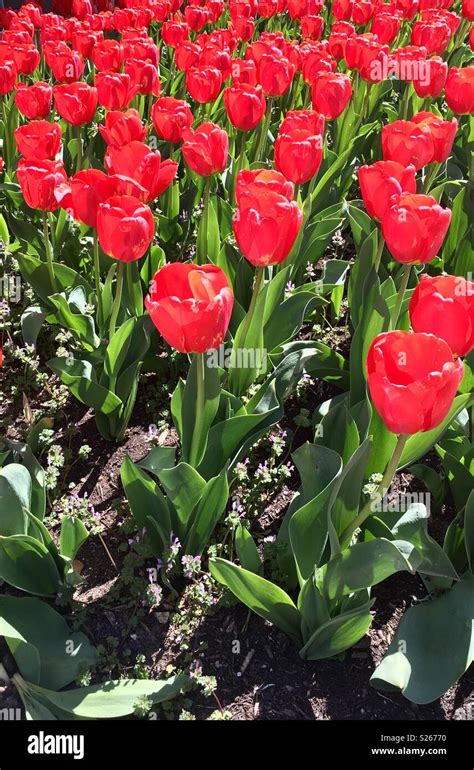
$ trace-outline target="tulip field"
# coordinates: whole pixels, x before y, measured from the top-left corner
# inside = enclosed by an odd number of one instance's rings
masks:
[[[32,721],[107,719],[160,720],[465,720],[474,718],[474,351],[474,0],[51,0],[0,8],[0,708]]]

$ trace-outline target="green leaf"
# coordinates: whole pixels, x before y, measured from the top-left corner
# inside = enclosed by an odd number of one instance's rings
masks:
[[[191,686],[191,679],[184,674],[179,674],[166,680],[139,680],[127,679],[107,681],[103,683],[62,692],[58,692],[34,686],[33,690],[55,707],[80,719],[115,719],[132,714],[136,704],[141,698],[147,698],[154,704],[162,703],[175,697]]]
[[[161,470],[166,468],[170,468],[175,465],[176,451],[176,447],[172,446],[161,446],[157,447],[153,447],[145,457],[137,463],[138,466],[151,473],[158,475]]]
[[[172,468],[161,470],[158,476],[160,481],[163,486],[176,514],[177,519],[176,524],[177,533],[182,543],[183,541],[193,512],[195,507],[201,498],[206,487],[206,481],[193,467],[181,461],[178,465]]]
[[[59,689],[67,685],[76,678],[80,670],[93,665],[96,660],[96,652],[82,632],[71,632],[64,618],[46,603],[34,598],[23,598],[0,596],[0,635],[5,636],[12,654],[22,675],[30,682],[54,689]]]
[[[407,560],[394,543],[381,538],[367,542],[357,543],[334,558],[318,571],[318,584],[330,601],[337,601],[355,591],[374,586],[398,571],[414,571]]]
[[[306,644],[314,632],[320,627],[330,620],[329,610],[323,597],[316,584],[314,572],[304,583],[301,588],[298,598],[298,606],[301,616],[301,631],[304,643]]]
[[[331,520],[338,539],[355,518],[359,510],[362,488],[366,472],[366,468],[372,442],[370,436],[358,448],[343,468],[335,493],[335,498],[330,509]],[[332,543],[332,550],[334,556],[337,548],[337,543]]]
[[[25,535],[15,535],[7,537],[0,536],[0,578],[16,588],[34,594],[46,596],[53,596],[60,590],[62,582],[55,562],[48,550],[43,544],[32,537]]]
[[[31,493],[31,503],[30,508],[41,521],[45,515],[46,503],[45,476],[43,469],[34,455],[29,445],[21,442],[4,439],[0,444],[7,447],[12,456],[14,462],[24,465],[27,469],[30,475],[32,484]]]
[[[400,690],[407,699],[418,704],[431,703],[444,694],[466,671],[473,659],[474,578],[470,574],[440,597],[432,601],[417,604],[404,613],[387,653],[373,674],[370,681],[373,686],[383,690]]]
[[[207,355],[201,354],[195,354],[189,370],[182,396],[180,424],[181,428],[182,458],[184,462],[191,462],[197,468],[204,455],[208,440],[208,434],[217,412],[220,398],[220,378],[219,369],[214,366]],[[200,364],[200,356],[202,356],[202,369],[204,376],[204,388],[202,413],[200,423],[197,418],[198,400],[198,368]],[[191,458],[192,446],[195,450],[195,456]]]
[[[316,430],[314,444],[325,446],[339,454],[345,464],[357,449],[359,444],[359,433],[355,422],[349,412],[345,402],[341,402],[329,410],[319,425],[316,426]]]
[[[71,516],[66,516],[61,520],[60,541],[60,554],[72,560],[73,560],[82,545],[88,537],[89,533],[84,525],[77,517]]]
[[[25,511],[31,509],[32,483],[30,474],[24,465],[13,463],[0,468],[0,535],[4,536],[26,534],[28,527],[28,521]]]
[[[18,260],[20,271],[25,281],[31,285],[37,295],[45,306],[50,306],[50,296],[55,293],[54,289],[51,284],[47,264],[36,257],[29,255],[19,253],[15,256]],[[90,296],[93,290],[90,284],[78,273],[66,265],[57,262],[53,263],[54,274],[60,291],[68,291],[79,286],[83,287],[87,296]]]
[[[317,660],[331,657],[340,654],[354,645],[367,633],[372,621],[372,616],[367,607],[366,608],[342,615],[332,619],[316,630],[307,641],[299,653],[301,658],[307,660]]]
[[[124,460],[121,467],[121,480],[133,515],[139,530],[146,530],[155,554],[160,555],[164,548],[168,546],[171,530],[171,523],[170,514],[166,500],[161,491],[157,482],[150,478],[146,472],[140,468],[127,456]],[[150,526],[151,520],[156,526]]]
[[[474,574],[474,490],[470,495],[466,504],[464,516],[464,526],[465,544],[470,571]]]
[[[256,574],[261,574],[263,567],[262,562],[253,538],[248,529],[239,523],[235,532],[235,545],[237,555],[243,568]]]
[[[421,562],[417,565],[417,572],[457,580],[458,576],[449,558],[443,549],[428,533],[427,525],[428,519],[428,513],[426,507],[420,503],[413,503],[391,529],[395,539],[408,541],[415,547],[422,558]]]
[[[299,645],[301,644],[300,621],[300,614],[290,597],[279,587],[264,578],[221,558],[210,559],[209,566],[211,574],[220,583],[228,587],[240,601],[261,617],[271,622],[285,632]]]
[[[49,313],[40,306],[36,305],[25,309],[21,317],[21,327],[23,339],[26,345],[29,345],[35,347],[38,336],[45,319]]]
[[[208,544],[211,536],[217,524],[225,510],[229,496],[229,492],[226,469],[224,468],[219,475],[207,482],[192,519],[191,526],[185,544],[185,552],[194,555],[200,555]]]
[[[121,408],[122,402],[115,394],[95,381],[92,367],[89,362],[67,357],[58,357],[49,360],[48,365],[60,378],[63,383],[68,386],[75,397],[84,404],[105,415],[110,415],[115,411]]]

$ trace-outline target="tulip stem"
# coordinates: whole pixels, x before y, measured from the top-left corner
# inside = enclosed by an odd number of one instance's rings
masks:
[[[82,146],[81,129],[80,125],[76,127],[77,151],[77,161],[76,172],[79,172],[82,168],[83,159],[82,154]]]
[[[100,277],[100,267],[99,246],[97,233],[94,229],[93,242],[94,275],[97,299],[98,315],[98,325],[101,330],[104,321],[103,310],[103,304]]]
[[[437,163],[433,163],[425,177],[423,188],[423,193],[428,194],[434,180],[435,179],[441,164]]]
[[[386,467],[386,469],[376,493],[378,498],[383,499],[389,490],[400,461],[406,442],[409,437],[407,434],[400,434],[398,438],[391,457]],[[345,529],[340,538],[341,545],[344,549],[345,544],[349,544],[355,531],[360,528],[373,511],[374,494],[369,499],[352,523]]]
[[[114,335],[118,316],[121,304],[123,282],[125,263],[119,261],[115,296],[109,326],[109,345]]]
[[[203,422],[203,418],[205,402],[205,365],[203,353],[195,353],[196,357],[196,410],[194,427],[189,458],[189,464],[195,468],[200,462],[199,451],[199,447],[201,443],[201,437]]]
[[[406,264],[405,266],[397,296],[396,302],[391,318],[391,329],[395,331],[399,318],[400,312],[404,297],[408,284],[411,272],[412,264]]]
[[[263,120],[261,132],[259,138],[258,143],[255,154],[254,161],[259,161],[263,150],[265,146],[267,136],[271,120],[272,103],[272,99],[273,98],[269,97],[267,103],[265,115]]]
[[[379,234],[379,239],[377,252],[374,265],[374,269],[376,273],[378,273],[385,244],[385,240],[381,232]]]
[[[246,340],[255,310],[259,293],[260,293],[261,288],[264,277],[265,269],[264,267],[257,267],[255,273],[255,278],[252,295],[248,311],[242,322],[244,324],[241,339],[245,349],[246,346]]]
[[[50,242],[49,237],[49,232],[48,213],[43,210],[44,243],[48,270],[50,280],[54,293],[58,293],[58,288],[55,275],[54,276],[53,261]]]

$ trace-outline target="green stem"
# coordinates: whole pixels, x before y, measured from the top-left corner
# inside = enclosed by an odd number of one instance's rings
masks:
[[[234,179],[234,202],[235,200],[235,187],[237,180],[238,175],[242,167],[243,157],[245,153],[246,141],[246,131],[237,131],[238,134],[236,138],[236,146],[237,154],[235,159],[236,161],[236,167]]]
[[[109,343],[110,343],[114,335],[118,316],[121,304],[123,282],[125,263],[119,262],[117,277],[116,291],[109,325]]]
[[[201,249],[197,249],[197,262],[200,266],[205,263],[208,256],[208,236],[209,208],[211,177],[209,175],[206,179],[203,198],[203,226],[205,234],[205,254],[201,253]]]
[[[97,299],[98,315],[98,323],[99,329],[102,329],[104,321],[102,291],[100,277],[100,265],[99,246],[97,232],[94,228],[93,243],[94,276]]]
[[[261,157],[263,149],[264,149],[269,128],[271,119],[272,102],[272,98],[268,97],[267,105],[265,115],[263,121],[261,133],[260,132],[258,143],[254,157],[254,161],[259,161]]]
[[[405,293],[407,288],[412,266],[411,264],[406,264],[405,266],[397,296],[396,302],[391,318],[391,329],[395,330],[398,322],[401,308]]]
[[[200,462],[200,457],[199,457],[205,400],[205,365],[203,353],[195,353],[197,366],[196,373],[197,379],[196,383],[197,387],[196,396],[196,413],[189,459],[189,464],[195,468]]]
[[[45,211],[43,211],[43,219],[44,241],[48,271],[50,280],[54,293],[58,293],[58,288],[56,280],[54,273],[53,265],[53,261],[50,244],[49,235],[48,213]]]
[[[80,171],[82,168],[83,159],[82,152],[81,126],[76,126],[77,152],[77,161],[76,172]]]
[[[387,493],[389,489],[398,466],[407,440],[409,436],[405,434],[400,434],[391,457],[388,463],[381,482],[376,493],[383,499]],[[373,506],[373,498],[372,496],[353,521],[342,534],[340,540],[342,547],[350,542],[355,531],[360,528],[367,518],[371,515]]]
[[[379,269],[384,248],[385,242],[384,238],[381,232],[379,234],[379,239],[378,248],[375,260],[374,267],[375,272],[378,273]]]
[[[245,324],[243,328],[242,339],[244,346],[256,307],[258,296],[260,292],[264,276],[265,268],[263,267],[257,267],[255,273],[255,278],[252,296],[248,311],[243,322]]]
[[[435,179],[441,164],[439,163],[432,163],[431,167],[426,175],[423,188],[423,193],[428,194],[434,180]]]

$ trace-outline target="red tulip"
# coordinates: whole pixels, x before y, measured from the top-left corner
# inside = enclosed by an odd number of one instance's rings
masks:
[[[448,72],[448,64],[440,57],[435,56],[426,61],[426,65],[419,77],[413,77],[413,85],[417,95],[423,98],[430,97],[435,98],[439,97],[443,90],[445,85]]]
[[[106,151],[104,163],[106,168],[109,173],[131,178],[147,191],[143,198],[144,202],[152,201],[160,195],[171,183],[176,175],[178,165],[175,161],[169,160],[162,161],[160,151],[153,152],[146,144],[137,141],[133,141],[128,144],[119,147],[109,146]]]
[[[351,18],[354,2],[354,0],[334,0],[332,7],[332,12],[335,18],[339,21],[347,21]]]
[[[239,83],[225,89],[223,93],[224,102],[227,114],[232,124],[237,128],[244,131],[248,131],[254,129],[260,122],[265,112],[266,107],[266,103],[262,87],[258,85],[254,87],[243,83]]]
[[[41,81],[37,81],[29,86],[22,83],[17,83],[15,94],[15,103],[20,113],[30,120],[41,119],[47,117],[51,111],[52,101],[52,88],[48,83]]]
[[[370,30],[371,33],[376,35],[381,44],[391,44],[395,39],[400,29],[401,24],[400,19],[392,9],[390,12],[382,12],[386,5],[380,5],[382,11],[376,14],[373,20]]]
[[[252,186],[239,192],[238,208],[233,218],[233,231],[239,247],[245,258],[255,266],[263,266],[282,263],[288,256],[296,239],[302,223],[302,214],[296,202],[287,200],[284,196],[277,193],[268,188]]]
[[[265,93],[269,96],[274,97],[283,95],[289,88],[293,79],[295,67],[287,58],[282,55],[278,58],[274,52],[262,55],[258,65],[258,73],[259,81]]]
[[[352,19],[355,24],[361,26],[365,26],[374,16],[376,5],[372,0],[355,0],[352,11]]]
[[[67,84],[53,86],[54,105],[57,111],[62,118],[72,125],[79,126],[91,122],[94,118],[97,106],[97,89],[82,82]]]
[[[149,207],[132,196],[113,196],[104,203],[100,203],[97,218],[97,231],[100,244],[104,252],[118,261],[125,262],[135,261],[144,255],[150,246],[154,233],[154,222],[153,215]]]
[[[403,19],[411,19],[415,16],[418,11],[419,7],[419,0],[392,0],[392,4],[396,10],[400,11]]]
[[[171,21],[167,21],[163,23],[161,30],[161,36],[166,44],[167,45],[174,48],[184,41],[188,39],[189,35],[189,29],[188,24]]]
[[[30,43],[22,44],[16,43],[12,49],[13,58],[19,74],[31,75],[37,68],[40,62],[40,53],[34,45]]]
[[[158,96],[161,91],[161,86],[158,69],[155,65],[148,61],[132,60],[127,60],[124,65],[124,72],[130,76],[131,81],[134,85],[137,93],[144,95],[151,94]]]
[[[38,161],[20,160],[17,170],[17,176],[23,195],[28,206],[45,211],[54,211],[60,206],[65,196],[69,194],[69,187],[66,172],[63,165],[60,161],[46,160]]]
[[[118,41],[111,39],[106,39],[98,42],[94,47],[92,53],[92,61],[99,72],[112,71],[118,72],[121,68],[124,56],[123,46]]]
[[[53,160],[58,153],[60,148],[62,133],[60,125],[43,120],[38,120],[25,124],[16,129],[14,133],[17,146],[19,152],[26,160]]]
[[[273,191],[284,197],[289,201],[294,200],[294,186],[292,182],[288,180],[280,173],[271,169],[264,169],[246,170],[242,170],[238,173],[236,181],[235,195],[237,204],[240,208],[243,193],[250,192],[257,196],[266,190]]]
[[[295,110],[287,112],[279,128],[279,134],[283,134],[298,129],[308,131],[313,134],[323,135],[325,128],[325,119],[323,115],[313,110]]]
[[[376,220],[381,221],[391,204],[394,196],[398,196],[404,193],[416,193],[416,171],[413,165],[405,166],[393,161],[379,161],[369,165],[364,165],[359,168],[358,177],[364,204],[368,214]]]
[[[449,69],[445,87],[445,98],[448,105],[453,112],[460,114],[474,114],[474,65],[469,67],[459,68],[453,67]]]
[[[296,184],[303,184],[317,174],[322,160],[323,139],[321,135],[313,134],[309,131],[300,129],[294,129],[286,133],[279,133],[275,143],[274,151],[275,155],[275,168],[288,179]]]
[[[177,143],[182,140],[183,132],[192,125],[194,118],[191,110],[187,102],[170,97],[162,97],[155,102],[152,108],[151,116],[157,135],[164,140],[173,143]]]
[[[228,133],[215,124],[208,122],[201,124],[194,132],[190,128],[184,132],[182,150],[183,156],[187,164],[193,171],[201,176],[208,177],[215,173],[220,173],[226,168],[228,157]]]
[[[73,32],[71,40],[73,49],[77,51],[83,58],[91,59],[94,48],[98,44],[103,41],[103,32],[80,28]]]
[[[199,45],[189,41],[183,41],[175,50],[175,59],[176,67],[181,71],[187,71],[190,67],[195,65],[198,63],[201,52]]]
[[[382,220],[382,231],[389,250],[394,258],[401,263],[407,264],[411,263],[424,264],[432,260],[437,254],[447,233],[451,219],[451,210],[442,208],[432,196],[404,193],[398,199],[386,212]]]
[[[474,0],[462,0],[462,16],[466,19],[470,21],[474,21]]]
[[[81,56],[75,51],[71,50],[66,46],[60,50],[52,52],[49,57],[49,65],[53,73],[55,79],[61,83],[72,83],[81,79],[84,68],[84,62]]]
[[[423,275],[412,296],[409,307],[410,321],[414,331],[433,334],[442,339],[447,343],[455,356],[466,356],[474,347],[474,283],[460,276],[447,275],[434,277]]]
[[[199,31],[209,22],[209,12],[207,8],[194,5],[187,5],[184,11],[184,15],[185,21],[189,26],[192,31]]]
[[[301,34],[303,38],[308,39],[319,40],[324,30],[324,19],[320,16],[308,15],[301,18]]]
[[[233,21],[233,31],[237,39],[241,41],[248,41],[252,38],[254,33],[255,27],[253,20],[242,17],[236,17]]]
[[[333,57],[339,61],[345,58],[345,51],[348,39],[350,36],[355,34],[355,27],[347,21],[338,21],[333,24],[328,40],[328,50]]]
[[[98,99],[99,104],[109,110],[119,110],[126,109],[136,94],[136,89],[129,75],[125,73],[105,72],[96,74],[94,82],[97,89]]]
[[[446,121],[432,113],[426,112],[421,112],[411,118],[411,120],[418,125],[428,127],[430,133],[433,140],[434,150],[431,162],[441,163],[447,160],[451,153],[458,126],[458,121],[454,118],[450,121]]]
[[[351,81],[349,77],[341,73],[321,73],[313,84],[312,89],[312,100],[313,108],[322,114],[328,120],[337,118],[343,112],[351,97],[352,93]]]
[[[336,60],[326,52],[312,49],[303,53],[302,73],[305,83],[312,85],[317,79],[322,72],[334,72],[336,68]]]
[[[232,313],[234,298],[225,273],[215,265],[198,266],[191,263],[183,263],[175,262],[164,266],[155,274],[149,294],[145,300],[145,305],[154,324],[169,345],[182,353],[202,353],[220,346],[225,337]]]
[[[412,31],[412,42],[414,45],[423,46],[426,48],[428,54],[433,54],[440,55],[445,51],[451,37],[451,31],[449,25],[443,21],[418,21],[414,23]]]
[[[186,74],[186,87],[189,93],[194,100],[200,103],[214,102],[217,98],[219,94],[222,82],[222,74],[220,70],[214,67],[191,67]]]
[[[106,144],[119,147],[134,141],[143,142],[147,134],[148,129],[143,124],[140,115],[136,109],[130,109],[124,112],[120,111],[108,111],[105,116],[105,125],[99,125],[99,130]]]
[[[0,96],[3,96],[12,91],[15,86],[17,75],[16,67],[13,61],[4,61],[0,63]]]
[[[410,121],[398,120],[382,127],[382,144],[383,156],[385,160],[393,160],[405,165],[413,164],[417,170],[431,162],[434,154],[434,141],[427,125],[418,125]]]
[[[430,334],[409,333],[404,331],[393,331],[376,336],[370,347],[367,358],[368,383],[370,394],[376,409],[389,430],[396,434],[412,434],[428,431],[438,426],[448,414],[463,375],[463,364],[459,359],[455,360],[449,347],[444,341]]]
[[[70,207],[73,218],[90,227],[96,227],[98,210],[100,204],[105,202],[110,198],[116,194],[116,186],[115,179],[97,169],[81,170],[73,176],[70,180],[71,195],[70,200]]]

